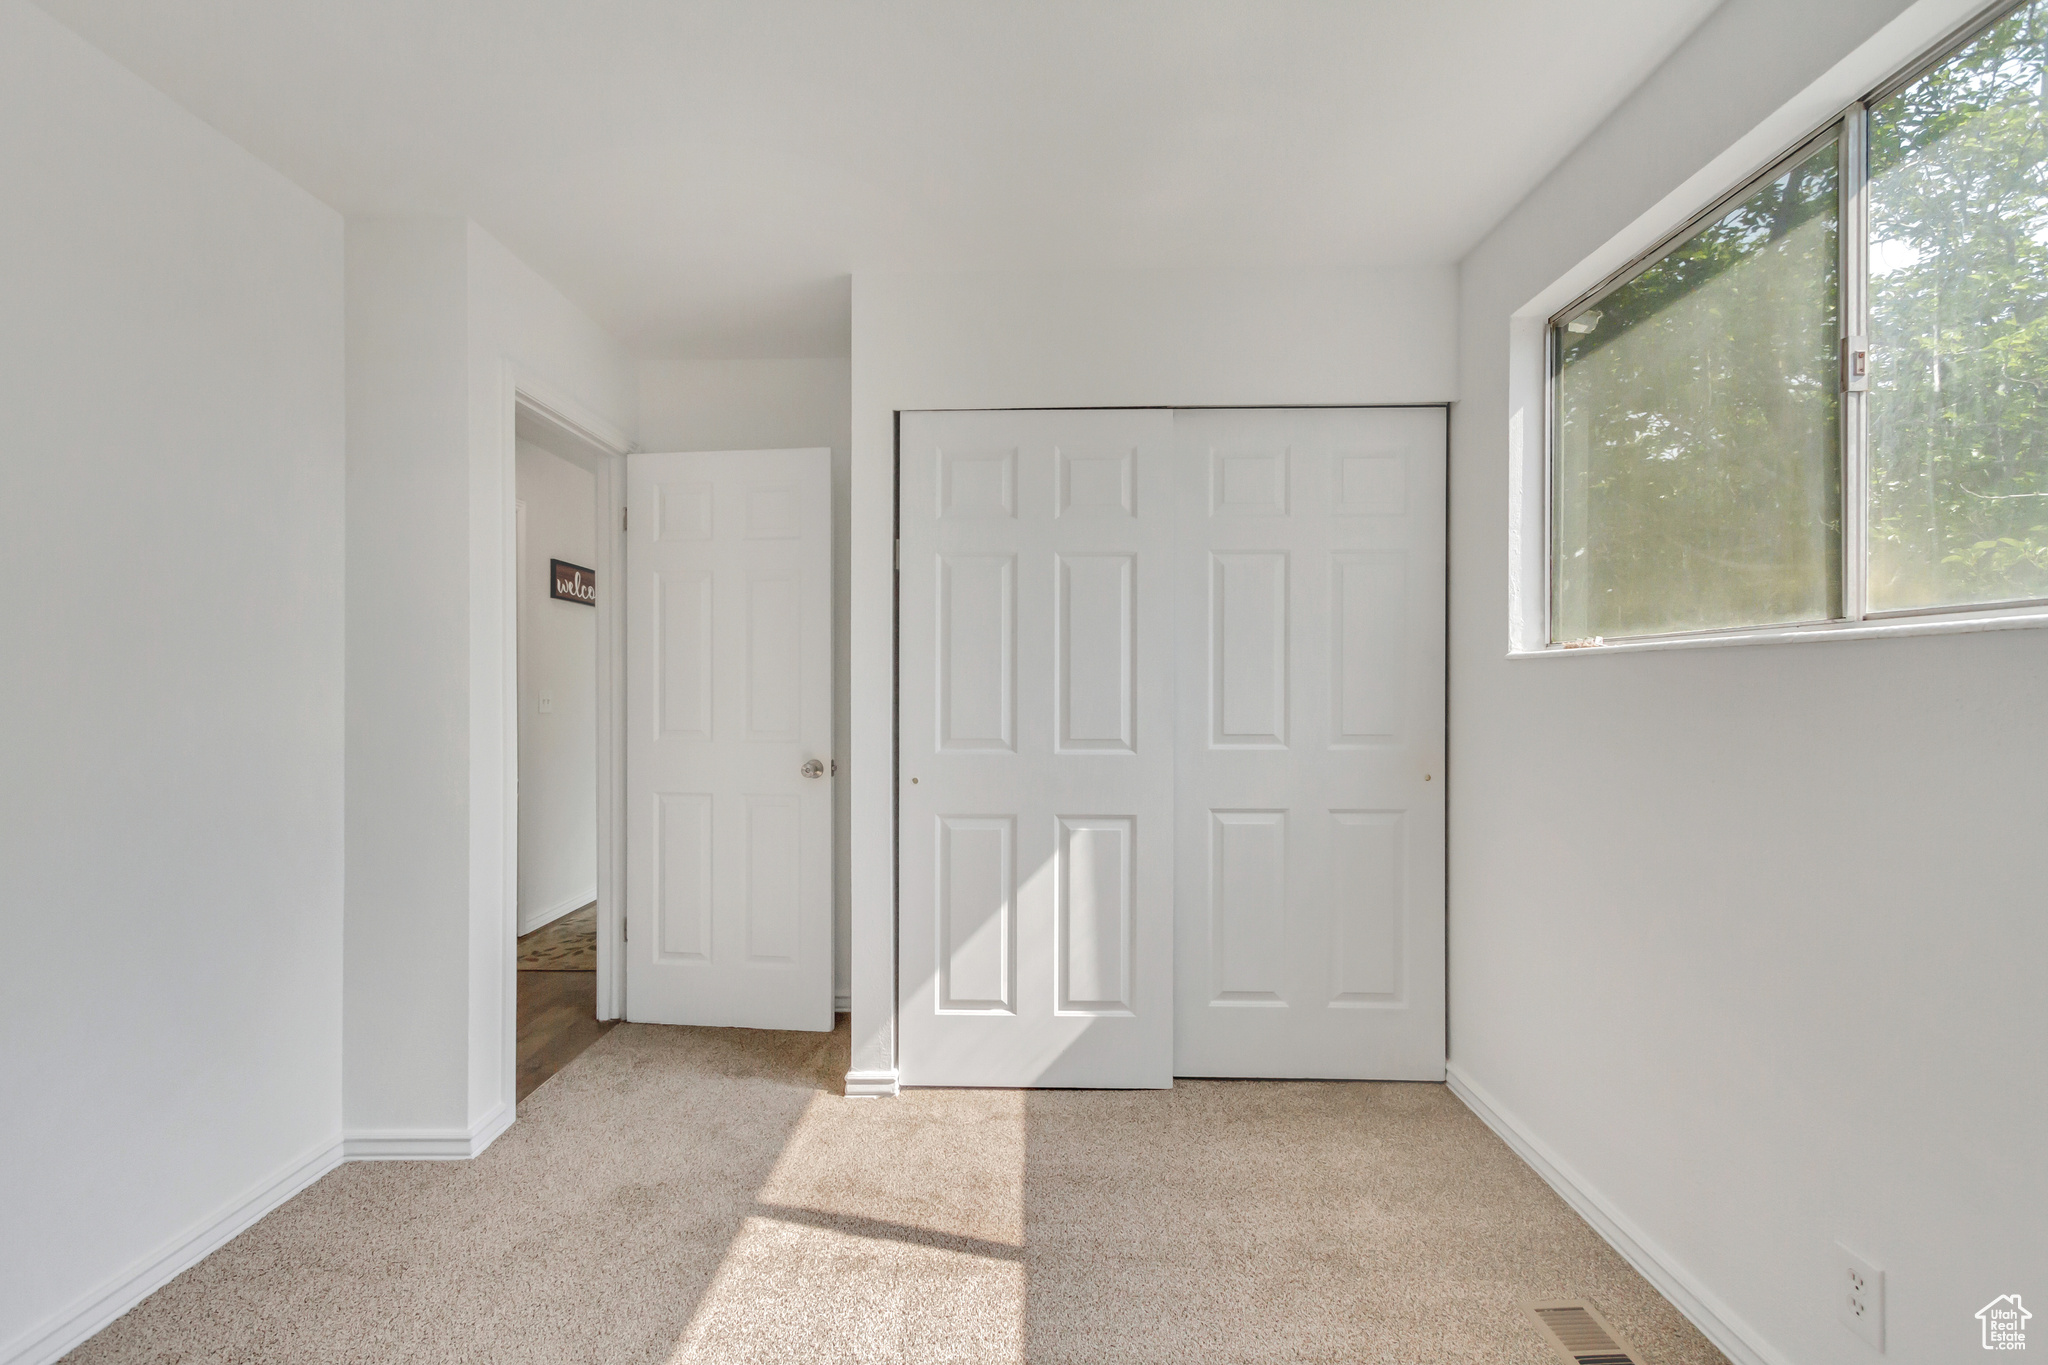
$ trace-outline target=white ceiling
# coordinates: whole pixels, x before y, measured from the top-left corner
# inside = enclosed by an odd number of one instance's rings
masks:
[[[709,357],[845,355],[851,271],[1326,266],[1455,262],[1718,3],[1714,0],[560,0],[43,0],[46,10],[343,212],[468,214],[632,345]]]

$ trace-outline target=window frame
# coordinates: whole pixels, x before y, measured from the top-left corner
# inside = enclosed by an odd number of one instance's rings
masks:
[[[1990,28],[2036,0],[2003,0],[1977,13],[1747,175],[1543,319],[1540,404],[1542,580],[1539,645],[1509,651],[1522,656],[1770,642],[1782,640],[1954,632],[2048,625],[2048,597],[1871,611],[1868,604],[1869,526],[1868,391],[1846,383],[1850,346],[1866,342],[1869,320],[1868,137],[1870,110],[1938,68]],[[1566,642],[1555,640],[1556,512],[1559,450],[1558,333],[1571,319],[1653,267],[1692,236],[1829,141],[1837,143],[1837,273],[1839,380],[1838,464],[1841,492],[1839,615],[1792,623],[1761,624]]]

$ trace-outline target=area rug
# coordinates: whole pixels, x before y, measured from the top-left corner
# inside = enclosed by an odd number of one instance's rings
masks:
[[[596,903],[593,902],[518,938],[518,969],[522,971],[595,971],[597,967],[596,944]]]

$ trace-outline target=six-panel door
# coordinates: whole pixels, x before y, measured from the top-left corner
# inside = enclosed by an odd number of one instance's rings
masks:
[[[1176,943],[1176,1075],[1441,1080],[1443,1075],[1444,413],[1440,408],[1199,411],[1176,413],[1178,672]]]
[[[640,1022],[825,1030],[832,1028],[831,537],[828,450],[634,454],[628,461],[629,510],[626,603],[628,850],[627,1018]]]
[[[905,413],[901,426],[900,721],[900,1079],[911,1085],[1160,1087],[1172,1079],[1173,763],[1170,610],[1173,507],[1170,415],[1163,411]]]

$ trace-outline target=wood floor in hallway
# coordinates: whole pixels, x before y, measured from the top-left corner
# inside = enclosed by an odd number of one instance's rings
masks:
[[[518,974],[518,1100],[523,1103],[538,1086],[567,1065],[618,1023],[596,1020],[596,972],[589,971],[520,970]]]
[[[520,937],[517,982],[517,1100],[523,1102],[537,1088],[610,1030],[617,1021],[596,1020],[596,972],[584,966],[595,961],[595,907],[594,903]]]

